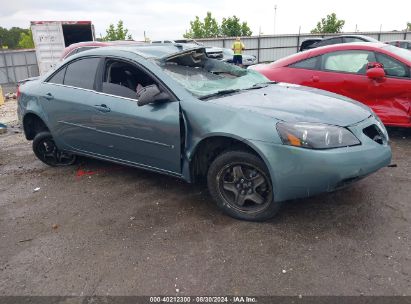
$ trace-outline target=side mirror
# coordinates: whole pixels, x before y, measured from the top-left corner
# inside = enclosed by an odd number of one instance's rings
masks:
[[[155,84],[141,88],[139,91],[137,91],[138,106],[141,106],[152,103],[159,100],[164,100],[169,99],[169,95],[165,92],[161,92],[160,88]]]
[[[379,67],[375,67],[367,70],[366,75],[370,78],[376,80],[384,78],[386,74],[385,73],[384,69]]]

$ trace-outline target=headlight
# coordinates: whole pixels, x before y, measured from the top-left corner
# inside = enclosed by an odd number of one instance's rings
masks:
[[[360,141],[346,128],[322,124],[310,123],[285,123],[281,122],[277,124],[277,130],[284,144],[294,146],[313,149],[326,149],[359,145]]]
[[[373,112],[374,117],[377,121],[377,124],[379,128],[386,138],[387,142],[389,141],[389,136],[387,131],[383,123],[379,117]]]

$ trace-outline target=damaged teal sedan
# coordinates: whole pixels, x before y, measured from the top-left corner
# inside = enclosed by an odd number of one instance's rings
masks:
[[[380,121],[368,107],[347,98],[316,89],[270,81],[261,74],[208,58],[204,48],[183,49],[181,45],[145,45],[125,47],[108,47],[87,51],[71,57],[54,71],[37,79],[29,80],[19,86],[18,112],[27,140],[33,140],[33,151],[40,160],[51,166],[65,166],[74,164],[77,154],[167,174],[190,182],[206,181],[212,198],[225,213],[239,219],[257,221],[265,220],[277,213],[282,202],[293,199],[302,198],[342,188],[388,165],[392,159],[386,130]]]

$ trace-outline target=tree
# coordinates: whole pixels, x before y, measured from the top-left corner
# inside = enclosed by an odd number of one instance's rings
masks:
[[[408,22],[407,25],[407,31],[411,31],[411,22]]]
[[[4,47],[8,47],[9,49],[13,49],[18,48],[19,41],[21,36],[21,33],[26,33],[27,35],[29,31],[28,29],[24,29],[17,27],[13,27],[10,29],[8,29],[0,27],[0,41],[3,46]]]
[[[310,32],[315,34],[320,33],[340,33],[346,21],[337,19],[337,17],[335,13],[330,14],[332,15],[327,15],[327,17],[326,18],[322,18],[320,22],[318,22],[316,28],[315,28]]]
[[[102,38],[105,41],[126,40],[130,40],[132,39],[132,35],[128,33],[128,29],[124,29],[124,25],[122,20],[119,20],[116,27],[112,24],[110,24],[108,29],[106,31],[106,36]]]
[[[252,32],[247,23],[247,22],[240,23],[240,19],[234,15],[234,16],[226,18],[223,18],[221,26],[221,34],[224,36],[232,37],[239,36],[251,36]]]
[[[231,17],[225,18],[222,19],[221,30],[221,34],[224,36],[232,37],[237,36],[241,36],[241,26],[239,21],[241,20],[235,16]]]
[[[190,30],[186,32],[183,36],[186,38],[203,38],[218,37],[220,32],[220,29],[218,23],[215,18],[212,17],[212,13],[211,12],[207,12],[207,14],[203,22],[202,22],[198,16],[196,16],[194,21],[190,21]]]
[[[204,36],[207,37],[218,37],[219,35],[220,29],[218,24],[215,18],[212,17],[211,12],[207,12],[207,16],[204,19]]]
[[[196,20],[190,21],[190,28],[184,35],[185,38],[211,38],[221,36],[228,36],[232,37],[237,36],[251,36],[252,32],[246,21],[241,23],[239,18],[235,16],[222,19],[221,27],[218,23],[214,17],[213,19],[211,12],[207,12],[207,15],[202,22],[198,16],[195,17]]]
[[[31,29],[30,31],[29,29],[28,33],[22,32],[20,35],[20,39],[18,45],[19,48],[26,48],[24,49],[34,48],[34,43],[32,33]]]
[[[190,30],[183,35],[184,38],[204,38],[204,26],[202,22],[200,20],[198,16],[196,16],[194,21],[190,21]]]

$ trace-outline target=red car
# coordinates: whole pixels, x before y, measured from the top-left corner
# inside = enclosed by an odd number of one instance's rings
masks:
[[[130,40],[121,40],[119,41],[88,41],[71,44],[71,45],[65,48],[62,54],[60,59],[63,60],[72,55],[91,49],[108,46],[130,45],[136,45],[134,44],[140,45],[145,43],[143,42],[136,41]]]
[[[308,86],[333,92],[359,101],[370,107],[380,118],[386,126],[411,127],[411,52],[389,45],[381,43],[353,43],[334,45],[318,48],[286,57],[270,64],[262,64],[250,67],[262,73],[271,80]]]

